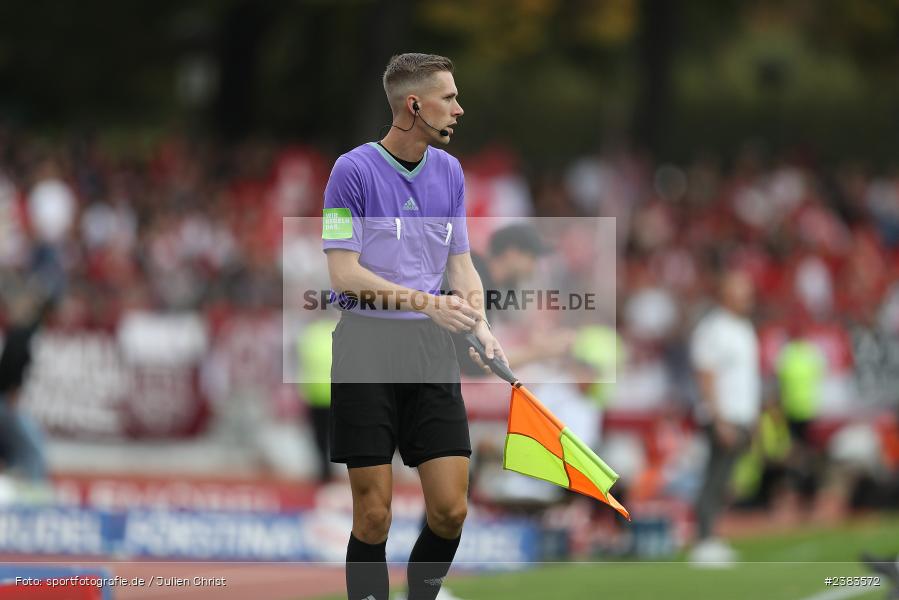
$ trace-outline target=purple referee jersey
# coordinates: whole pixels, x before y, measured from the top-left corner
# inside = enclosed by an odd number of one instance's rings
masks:
[[[322,239],[324,251],[337,248],[359,252],[361,265],[387,280],[412,289],[436,293],[440,288],[449,255],[469,252],[464,200],[464,176],[458,160],[442,150],[428,147],[422,160],[414,170],[408,171],[377,143],[372,142],[358,147],[339,157],[333,168],[325,192]],[[411,311],[365,310],[358,307],[351,312],[367,316],[401,319],[424,319],[425,315]]]

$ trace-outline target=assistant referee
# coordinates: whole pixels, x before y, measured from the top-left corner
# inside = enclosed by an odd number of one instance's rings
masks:
[[[347,464],[353,499],[353,525],[347,549],[346,579],[349,600],[388,600],[388,579],[385,550],[391,519],[392,475],[391,460],[398,446],[404,464],[418,469],[425,500],[427,520],[410,555],[408,571],[409,600],[434,600],[457,550],[466,513],[470,446],[467,418],[461,394],[459,370],[450,333],[473,330],[486,348],[488,358],[507,359],[485,320],[482,283],[470,257],[466,223],[463,173],[458,160],[437,147],[447,145],[462,114],[450,59],[441,56],[411,53],[392,57],[382,79],[393,116],[393,125],[382,141],[363,144],[338,158],[326,188],[323,215],[323,241],[333,290],[340,295],[343,312],[333,335],[332,398],[330,429],[331,461]],[[438,293],[445,273],[457,295],[442,296]]]

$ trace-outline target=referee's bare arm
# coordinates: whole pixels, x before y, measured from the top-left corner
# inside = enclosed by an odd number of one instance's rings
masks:
[[[509,361],[502,347],[491,331],[486,319],[485,295],[482,281],[473,263],[469,251],[449,256],[447,264],[447,275],[451,289],[460,294],[478,313],[477,326],[472,330],[484,346],[487,359],[497,357],[508,366]],[[469,347],[469,355],[473,362],[479,366],[486,372],[490,372],[490,368],[484,364],[473,347]]]
[[[483,283],[473,263],[469,251],[449,256],[447,263],[447,276],[451,289],[459,293],[468,304],[478,312],[478,319],[486,319]]]
[[[384,297],[388,298],[390,307],[399,310],[409,310],[424,313],[442,327],[456,333],[473,329],[477,321],[483,318],[482,312],[475,309],[462,299],[451,296],[439,296],[405,287],[389,281],[381,277],[359,264],[359,252],[342,249],[330,249],[326,252],[331,285],[336,291],[351,292],[361,299],[366,291],[376,294],[378,298]]]

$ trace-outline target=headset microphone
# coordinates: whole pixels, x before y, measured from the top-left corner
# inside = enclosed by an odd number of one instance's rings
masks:
[[[449,131],[446,129],[437,129],[432,126],[423,119],[422,120],[427,126],[433,130],[438,132],[440,136],[445,137],[449,136]]]
[[[420,114],[419,111],[420,110],[417,102],[413,102],[413,109],[425,125],[433,130],[438,132],[440,136],[445,137],[449,136],[449,131],[446,129],[438,129],[429,124]]]
[[[418,103],[414,101],[412,107],[415,113],[412,125],[407,129],[403,129],[395,125],[393,126],[403,131],[407,131],[411,130],[414,126],[415,118],[422,118],[422,122],[428,127],[437,132],[443,137],[449,136],[449,131],[446,129],[438,129],[429,124],[424,118],[420,116],[419,110],[420,110]]]

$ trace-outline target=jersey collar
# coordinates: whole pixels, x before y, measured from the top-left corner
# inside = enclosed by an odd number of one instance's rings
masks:
[[[428,146],[419,164],[411,172],[398,162],[382,147],[376,142],[369,142],[368,144],[376,149],[383,159],[401,175],[409,181],[413,180],[421,171],[425,165],[428,159],[429,151],[430,147]]]

